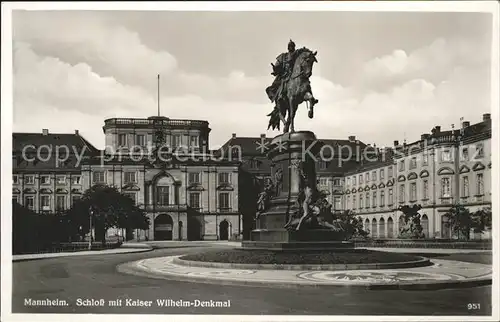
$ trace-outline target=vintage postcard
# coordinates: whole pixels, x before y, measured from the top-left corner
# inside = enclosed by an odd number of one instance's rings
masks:
[[[499,6],[497,2],[380,1],[242,2],[2,3],[2,321],[204,320],[223,321],[499,320],[498,282],[499,120]]]

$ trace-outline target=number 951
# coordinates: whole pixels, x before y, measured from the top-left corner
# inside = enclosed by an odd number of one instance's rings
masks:
[[[480,304],[478,303],[469,303],[467,306],[468,310],[479,310],[480,308]]]

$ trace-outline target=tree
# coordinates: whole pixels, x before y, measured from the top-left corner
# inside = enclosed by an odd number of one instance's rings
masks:
[[[149,220],[142,209],[135,205],[133,200],[129,197],[119,192],[116,188],[105,185],[94,185],[84,193],[81,199],[75,202],[72,208],[68,211],[68,215],[72,224],[75,227],[82,227],[81,231],[82,235],[88,233],[92,227],[90,227],[89,216],[92,216],[92,225],[95,229],[96,239],[105,243],[105,236],[108,229],[112,227],[130,229],[147,229],[149,226]]]
[[[37,229],[39,216],[31,210],[21,205],[14,200],[12,203],[12,245],[14,254],[29,252],[35,250],[35,246],[39,245],[42,243],[40,239],[41,230]]]
[[[458,239],[464,238],[469,241],[470,237],[470,232],[475,226],[472,214],[469,209],[459,204],[455,204],[448,210],[447,214],[450,219],[450,225],[453,232],[457,234]]]
[[[492,212],[491,207],[486,207],[479,210],[478,210],[472,214],[472,228],[474,232],[475,233],[479,233],[479,234],[483,233],[486,229],[491,229],[492,225]]]
[[[423,232],[423,228],[421,224],[421,216],[418,212],[422,209],[421,205],[405,205],[400,207],[397,209],[403,213],[404,226],[400,228],[399,234],[399,238],[405,238],[416,239],[425,238],[425,234]]]
[[[239,174],[239,208],[242,214],[243,228],[243,239],[250,239],[250,233],[255,227],[256,222],[255,221],[257,210],[258,199],[259,193],[263,190],[264,180],[260,180],[250,173],[246,171],[242,170]]]

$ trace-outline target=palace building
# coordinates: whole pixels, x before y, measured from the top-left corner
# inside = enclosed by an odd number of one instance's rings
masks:
[[[345,208],[354,211],[364,219],[364,228],[369,230],[372,237],[385,238],[396,238],[400,229],[401,213],[398,206],[419,204],[424,208],[420,211],[425,237],[430,238],[451,238],[452,234],[447,213],[452,204],[461,204],[474,211],[491,205],[491,123],[490,114],[483,114],[483,121],[472,125],[467,121],[462,122],[460,129],[442,131],[440,126],[435,126],[430,133],[421,135],[420,140],[407,144],[394,141],[394,147],[382,150],[376,159],[363,163],[357,168],[345,173],[344,200]]]
[[[94,184],[105,184],[113,186],[131,198],[144,209],[151,223],[148,231],[135,231],[135,238],[154,240],[224,240],[247,237],[254,225],[257,197],[266,180],[270,180],[270,162],[266,157],[266,147],[271,139],[262,134],[258,137],[239,137],[234,133],[218,152],[208,150],[210,129],[207,121],[170,119],[166,117],[155,116],[147,118],[114,118],[105,120],[103,128],[106,147],[102,152],[86,140],[77,132],[70,134],[53,134],[46,130],[41,133],[13,133],[13,199],[36,212],[59,212],[70,208],[73,201]],[[393,147],[382,149],[365,144],[351,136],[346,140],[320,139],[329,149],[323,149],[317,163],[318,188],[326,193],[334,211],[352,210],[363,218],[365,227],[373,238],[396,238],[399,233],[401,213],[397,210],[400,205],[421,204],[422,224],[427,238],[451,238],[451,232],[446,214],[452,204],[459,203],[473,211],[491,205],[491,114],[484,114],[481,123],[462,122],[460,129],[443,131],[439,125],[413,143],[395,141]],[[110,229],[107,235],[120,234],[119,230]]]
[[[61,212],[70,208],[74,200],[80,197],[83,191],[87,188],[83,183],[81,169],[78,163],[78,156],[82,155],[87,157],[99,150],[81,136],[77,130],[74,134],[53,134],[44,128],[41,133],[13,133],[13,152],[12,156],[13,176],[12,199],[17,202],[36,212]]]

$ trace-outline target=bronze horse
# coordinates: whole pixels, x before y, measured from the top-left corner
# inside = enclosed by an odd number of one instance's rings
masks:
[[[276,99],[276,108],[267,116],[270,116],[268,129],[270,128],[275,129],[280,127],[280,121],[284,123],[283,133],[294,132],[294,121],[297,109],[301,103],[306,102],[309,118],[313,118],[313,107],[319,101],[313,96],[309,79],[312,74],[313,64],[317,62],[316,56],[317,52],[314,52],[304,47],[297,50],[295,62],[290,76],[285,81],[284,86],[281,86],[281,91],[278,91]],[[284,118],[288,113],[288,119]]]

